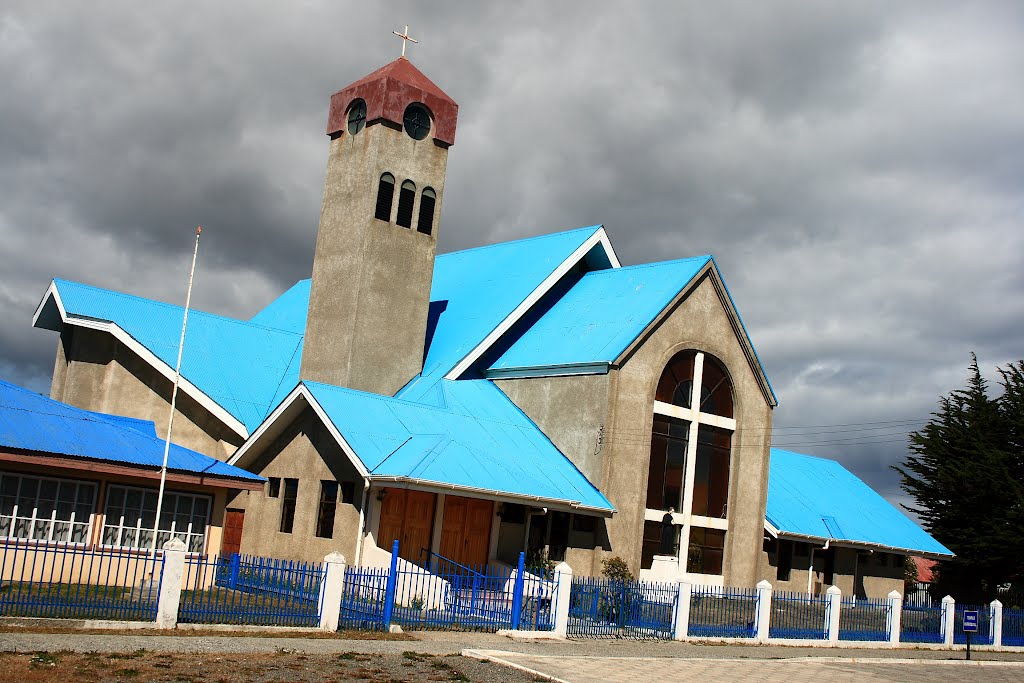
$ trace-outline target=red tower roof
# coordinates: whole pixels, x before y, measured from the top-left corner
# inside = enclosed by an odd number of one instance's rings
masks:
[[[327,130],[328,136],[345,130],[348,108],[355,99],[361,98],[366,102],[368,124],[385,120],[401,126],[405,109],[410,103],[419,102],[426,106],[434,119],[430,135],[436,140],[447,145],[453,145],[457,121],[458,105],[405,57],[401,57],[337,92],[331,98]]]

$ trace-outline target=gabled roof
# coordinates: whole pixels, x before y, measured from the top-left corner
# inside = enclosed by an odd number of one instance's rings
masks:
[[[766,522],[779,536],[803,538],[823,543],[830,540],[858,545],[883,548],[936,557],[952,556],[952,552],[936,540],[857,477],[835,461],[773,448],[771,452]]]
[[[431,293],[431,308],[438,312],[436,328],[431,332],[422,375],[427,376],[439,374],[455,380],[505,331],[520,317],[570,269],[585,259],[591,268],[617,267],[618,263],[602,226],[590,227],[497,244],[437,256]]]
[[[691,258],[588,272],[484,372],[488,378],[607,372],[609,366],[621,363],[635,343],[670,311],[670,306],[706,276],[710,276],[767,401],[772,406],[778,405],[776,396],[713,257],[702,256]]]
[[[148,421],[106,415],[79,409],[0,380],[0,448],[31,452],[46,455],[60,455],[78,459],[113,463],[151,470],[161,468],[165,442],[157,437],[154,424]],[[242,482],[262,482],[262,477],[172,443],[168,455],[168,470],[182,473]]]
[[[244,437],[259,425],[276,405],[282,384],[292,377],[291,385],[284,389],[285,396],[297,380],[302,334],[198,311],[191,309],[181,369],[184,390]],[[184,311],[181,307],[55,278],[36,313],[36,327],[58,330],[64,322],[111,332],[166,376],[172,379]],[[278,311],[278,320],[286,323],[298,317],[299,313]],[[301,292],[293,294],[291,301],[299,300]]]
[[[702,269],[711,259],[710,255],[693,258],[596,271],[585,274],[560,300],[489,368],[488,376],[545,368],[600,364],[609,364],[615,361]]]
[[[600,514],[612,514],[613,506],[503,393],[487,380],[440,381],[437,386],[438,406],[311,382],[302,382],[261,429],[241,447],[231,462],[242,467],[249,466],[273,439],[272,423],[292,410],[296,401],[305,400],[325,422],[359,471],[377,483],[407,484],[450,491],[493,495],[529,503],[548,504]]]

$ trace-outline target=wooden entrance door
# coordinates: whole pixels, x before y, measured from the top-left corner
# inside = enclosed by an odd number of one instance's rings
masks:
[[[225,514],[222,538],[221,557],[228,557],[232,554],[240,552],[240,548],[244,521],[244,510],[232,509],[226,509]]]
[[[468,498],[448,495],[445,499],[440,548],[441,555],[460,564],[471,566],[487,564],[493,508],[493,501]]]
[[[431,548],[431,540],[436,496],[432,493],[404,489],[384,488],[385,493],[381,508],[377,542],[379,547],[390,552],[393,541],[399,540],[399,557],[412,562],[418,562],[426,558],[421,549]]]

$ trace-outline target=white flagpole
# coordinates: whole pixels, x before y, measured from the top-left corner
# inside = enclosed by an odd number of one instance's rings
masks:
[[[168,461],[177,396],[180,380],[180,374],[185,337],[193,282],[197,258],[200,235],[202,230],[201,226],[197,226],[195,246],[188,285],[180,340],[170,407],[170,412],[161,468],[161,474],[152,541],[151,550],[155,555],[166,481]]]

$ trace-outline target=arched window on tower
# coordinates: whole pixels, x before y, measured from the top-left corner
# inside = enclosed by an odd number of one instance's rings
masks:
[[[423,191],[421,196],[417,226],[417,231],[421,233],[429,235],[432,231],[436,199],[436,194],[432,188],[427,187]]]
[[[375,212],[375,218],[388,222],[390,223],[395,185],[395,177],[389,173],[385,173],[380,176]]]
[[[399,197],[396,222],[399,226],[411,228],[412,222],[413,209],[415,198],[415,185],[411,180],[407,180],[402,183]]]

